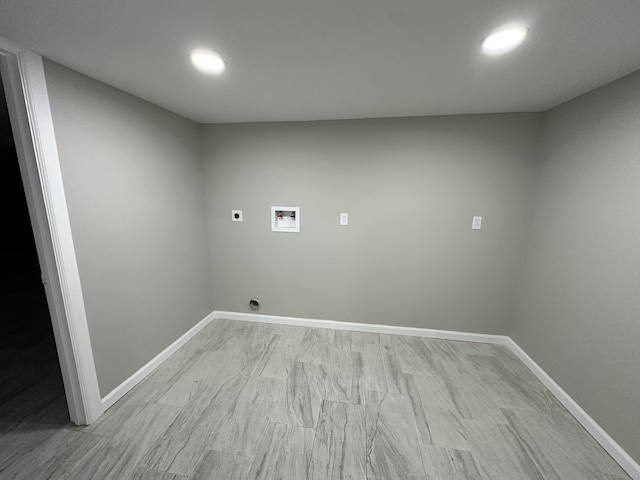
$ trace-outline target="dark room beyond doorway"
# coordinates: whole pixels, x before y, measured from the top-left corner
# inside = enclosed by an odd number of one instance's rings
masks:
[[[0,82],[0,189],[5,215],[3,232],[0,249],[0,262],[2,274],[0,278],[0,420],[2,424],[0,435],[17,425],[21,428],[35,427],[42,424],[63,424],[69,421],[63,385],[51,321],[44,289],[42,284],[39,263],[9,119],[4,91]]]

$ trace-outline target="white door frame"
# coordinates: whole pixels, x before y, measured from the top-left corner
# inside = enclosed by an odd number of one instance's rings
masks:
[[[89,424],[96,420],[103,412],[88,327],[78,268],[72,236],[48,95],[42,57],[0,37],[0,66],[19,163],[50,313],[71,421],[77,424]]]

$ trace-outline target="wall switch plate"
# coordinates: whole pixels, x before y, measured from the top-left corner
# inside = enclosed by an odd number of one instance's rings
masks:
[[[472,222],[472,229],[477,230],[481,229],[482,220],[482,216],[474,216]]]
[[[348,213],[341,213],[340,216],[340,225],[343,226],[349,225],[348,224]]]
[[[242,210],[232,210],[232,221],[238,222],[242,222],[243,220],[243,214]]]

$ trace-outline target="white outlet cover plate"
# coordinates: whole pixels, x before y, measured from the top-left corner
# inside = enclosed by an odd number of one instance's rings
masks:
[[[243,214],[242,210],[232,210],[232,221],[238,222],[242,222],[243,220]],[[236,219],[236,215],[238,216]]]
[[[474,216],[472,222],[472,229],[477,230],[481,229],[482,221],[482,216]]]
[[[347,226],[348,224],[348,213],[340,213],[340,225],[343,226]]]

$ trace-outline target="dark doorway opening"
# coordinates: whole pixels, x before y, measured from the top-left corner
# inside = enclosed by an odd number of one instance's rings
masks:
[[[44,288],[42,284],[39,263],[24,191],[3,89],[0,81],[0,196],[5,213],[0,244],[0,436],[5,437],[8,433],[16,430],[23,431],[30,426],[61,425],[69,422],[69,418],[56,346]],[[13,445],[2,442],[4,453],[11,451]]]

